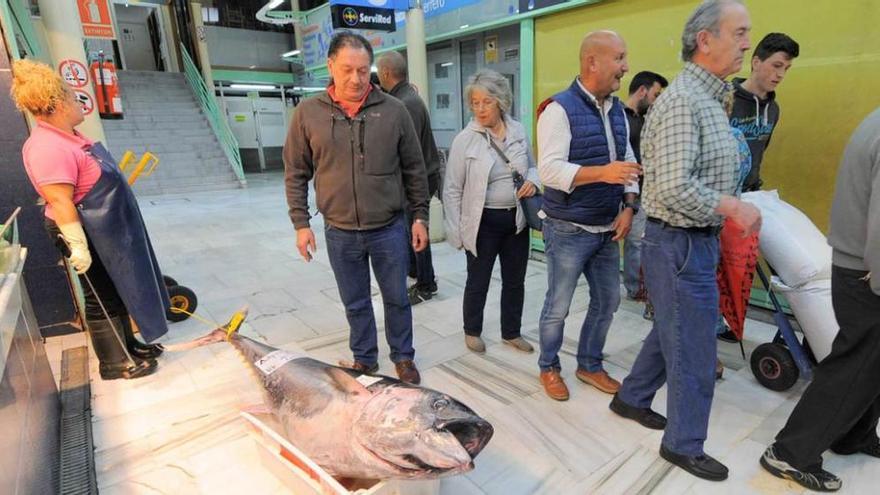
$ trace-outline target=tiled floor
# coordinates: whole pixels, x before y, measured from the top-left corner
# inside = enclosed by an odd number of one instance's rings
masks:
[[[415,346],[425,385],[451,394],[491,421],[497,432],[468,475],[442,480],[441,492],[450,495],[482,494],[691,493],[800,493],[798,486],[775,479],[762,471],[756,460],[789,414],[804,384],[786,393],[770,392],[757,384],[735,346],[719,344],[727,370],[716,391],[707,450],[731,467],[731,479],[719,484],[700,481],[658,458],[660,434],[615,417],[607,408],[609,397],[574,379],[576,336],[587,307],[586,286],[576,291],[562,354],[563,374],[572,391],[571,401],[560,403],[545,398],[537,378],[536,355],[525,355],[499,343],[499,283],[493,283],[486,312],[485,333],[489,346],[484,357],[466,351],[461,332],[461,299],[465,276],[464,256],[443,244],[433,245],[440,292],[432,301],[414,307]],[[193,289],[199,297],[199,315],[223,323],[237,308],[249,303],[251,314],[241,332],[277,347],[306,349],[313,357],[333,363],[349,358],[347,326],[324,248],[319,220],[315,224],[319,250],[313,263],[303,263],[296,254],[294,232],[287,217],[280,175],[252,176],[248,189],[141,199],[141,205],[164,272]],[[262,465],[237,411],[260,401],[260,391],[232,347],[220,344],[187,352],[166,354],[156,375],[141,380],[102,382],[92,359],[93,412],[99,486],[103,494],[285,493],[284,487]],[[619,379],[625,376],[649,328],[638,304],[625,300],[616,316],[606,345],[608,371]],[[828,454],[826,467],[844,477],[844,493],[870,493],[875,489],[878,465],[865,456],[846,458]],[[524,318],[524,336],[537,345],[537,322],[547,284],[543,265],[533,260],[529,267]],[[208,325],[192,319],[174,324],[164,342],[183,342],[209,331]],[[62,349],[85,343],[82,334],[51,339],[47,347],[57,375]],[[747,350],[771,338],[774,329],[766,324],[749,319]],[[380,336],[381,372],[393,375],[386,344]],[[665,390],[660,391],[654,409],[665,411]],[[381,301],[377,294],[374,299],[381,328]]]

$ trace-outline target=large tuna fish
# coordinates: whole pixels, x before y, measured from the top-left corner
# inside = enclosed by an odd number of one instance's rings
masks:
[[[494,431],[491,425],[466,406],[447,395],[430,389],[409,385],[391,377],[366,375],[350,369],[330,365],[308,357],[304,354],[277,349],[232,332],[219,329],[195,342],[202,344],[227,340],[240,352],[262,381],[267,406],[282,425],[289,440],[324,469],[339,478],[394,479],[423,479],[467,472],[474,468],[473,460],[489,441]]]

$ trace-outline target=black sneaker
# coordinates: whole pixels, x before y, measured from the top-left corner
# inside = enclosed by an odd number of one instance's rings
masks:
[[[842,481],[836,476],[824,470],[820,469],[814,472],[810,472],[800,471],[778,457],[775,447],[771,444],[766,450],[760,459],[760,463],[763,468],[776,477],[794,481],[803,486],[811,490],[825,492],[834,492],[840,489],[842,485]]]
[[[434,294],[433,292],[418,285],[414,285],[408,289],[408,297],[411,305],[416,305],[422,302],[432,299]]]

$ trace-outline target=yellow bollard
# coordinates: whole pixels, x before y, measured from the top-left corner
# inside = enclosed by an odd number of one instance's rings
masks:
[[[141,158],[137,165],[128,178],[128,182],[130,186],[134,184],[138,178],[142,175],[146,177],[152,174],[159,162],[159,158],[147,151]],[[145,171],[145,170],[149,165],[149,169]]]
[[[118,165],[120,171],[124,172],[130,162],[135,158],[135,154],[131,151],[127,150],[124,154]]]

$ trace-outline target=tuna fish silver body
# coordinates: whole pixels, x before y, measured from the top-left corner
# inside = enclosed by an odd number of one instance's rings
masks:
[[[229,340],[252,365],[264,388],[266,402],[284,428],[288,440],[335,477],[379,479],[425,479],[467,472],[474,468],[473,460],[489,441],[494,431],[492,426],[466,406],[447,395],[430,389],[409,385],[390,377],[365,375],[353,370],[330,365],[300,354],[283,351],[236,334]]]

